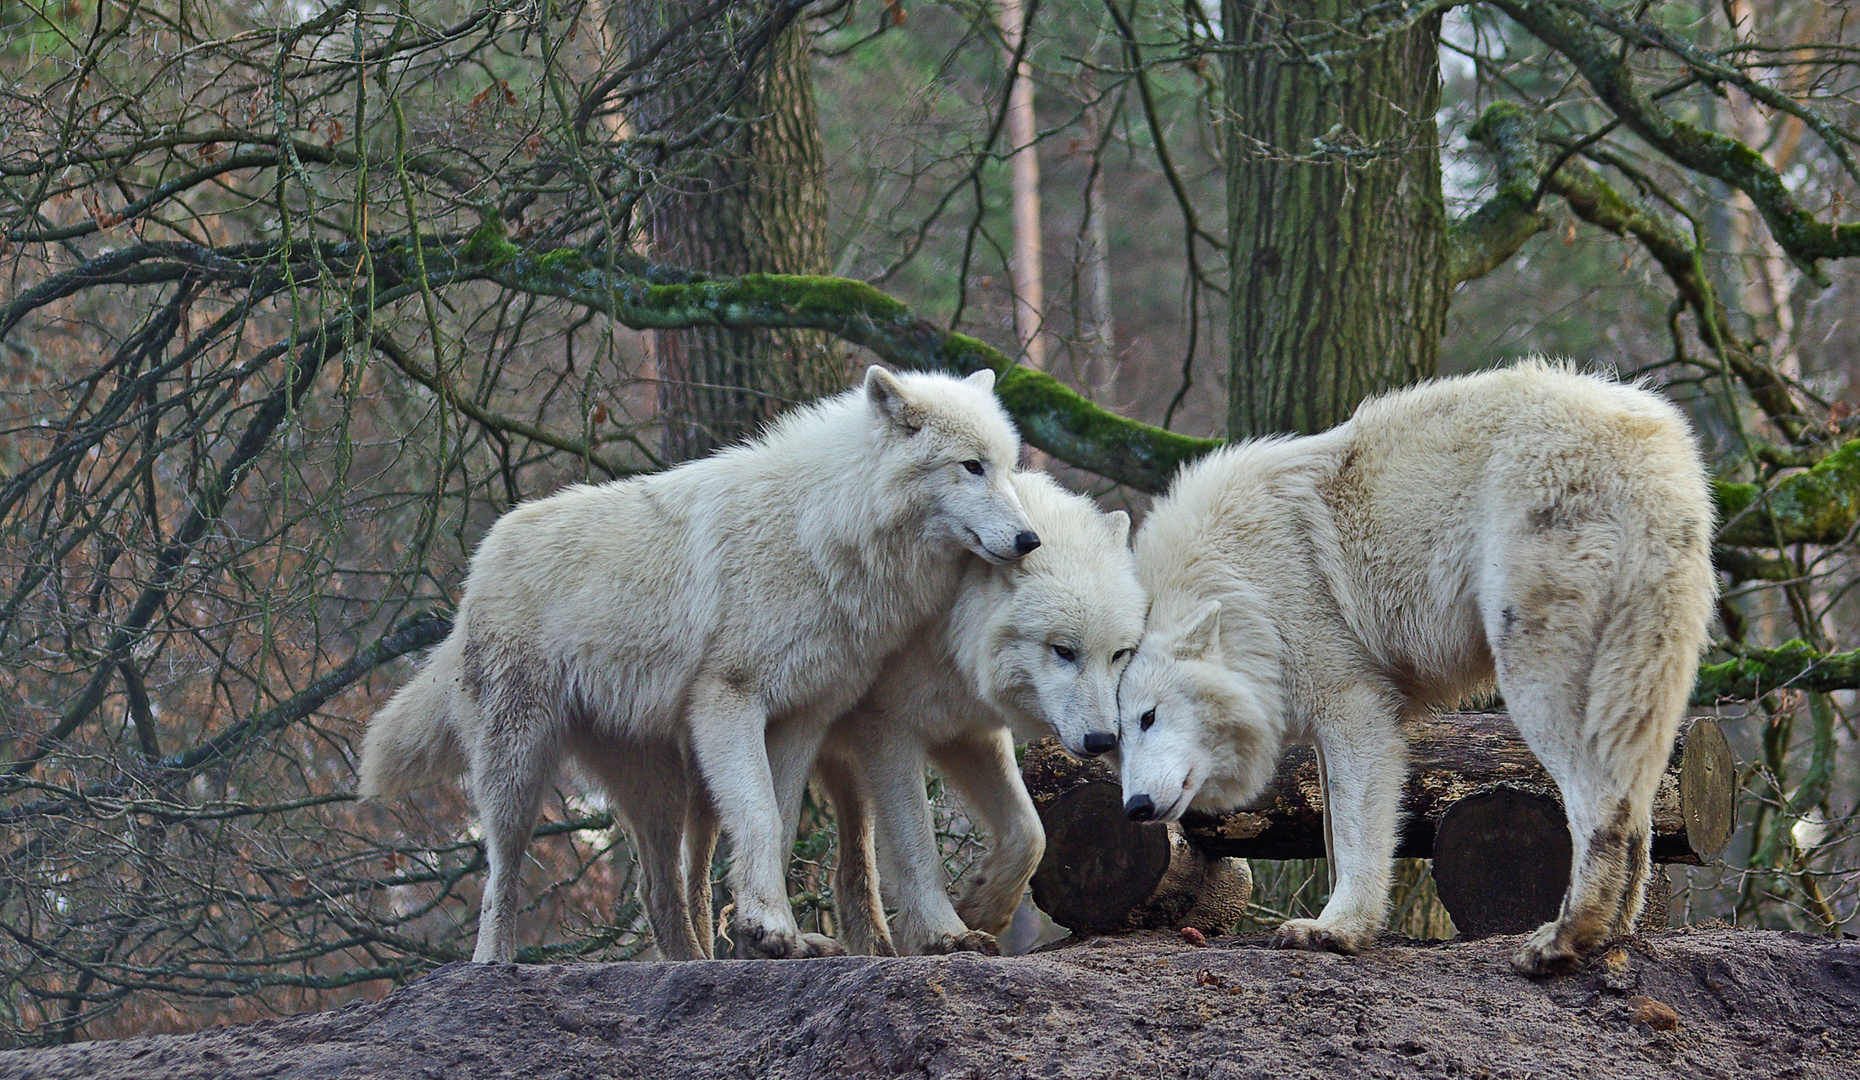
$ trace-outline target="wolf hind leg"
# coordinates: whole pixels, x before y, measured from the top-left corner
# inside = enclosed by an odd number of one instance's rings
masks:
[[[855,764],[834,753],[824,753],[817,764],[816,779],[832,806],[837,826],[838,849],[834,875],[834,893],[838,935],[851,953],[892,957],[898,954],[886,922],[877,866],[871,800],[860,784]]]
[[[700,959],[707,955],[690,917],[683,857],[687,799],[695,778],[687,775],[685,758],[675,746],[655,742],[613,743],[585,737],[572,740],[571,750],[581,767],[601,783],[623,819],[636,854],[640,871],[639,895],[660,954],[666,960]]]
[[[712,867],[718,833],[718,817],[711,799],[693,765],[688,763],[690,782],[687,796],[683,842],[683,859],[687,905],[693,939],[700,945],[700,955],[704,958],[714,958],[716,930],[713,912]]]
[[[470,786],[473,802],[478,812],[488,864],[481,906],[480,924],[473,955],[474,962],[511,962],[515,955],[515,919],[519,908],[521,870],[545,787],[557,765],[558,743],[551,719],[543,710],[521,700],[521,694],[494,694],[483,705],[479,736],[471,750]]]
[[[1608,938],[1631,930],[1641,910],[1650,868],[1651,809],[1691,685],[1699,635],[1662,589],[1651,587],[1615,590],[1591,611],[1525,612],[1506,608],[1496,653],[1500,685],[1519,731],[1562,792],[1572,840],[1571,881],[1556,919],[1535,931],[1512,960],[1518,972],[1545,977],[1573,970],[1583,955]]]

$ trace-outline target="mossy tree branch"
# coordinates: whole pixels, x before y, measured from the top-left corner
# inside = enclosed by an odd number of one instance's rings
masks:
[[[1594,32],[1590,27],[1620,21],[1592,4],[1576,2],[1550,3],[1527,0],[1494,0],[1497,7],[1570,62],[1628,129],[1679,165],[1742,190],[1755,204],[1779,245],[1812,280],[1826,288],[1830,281],[1817,264],[1820,259],[1860,256],[1860,224],[1832,225],[1820,222],[1799,204],[1780,176],[1756,150],[1735,139],[1666,114],[1635,81],[1619,38]],[[1663,32],[1650,25],[1635,34],[1651,42],[1664,38]]]
[[[967,374],[987,367],[997,372],[999,394],[1031,443],[1069,463],[1149,493],[1160,493],[1178,467],[1221,445],[1219,440],[1194,438],[1133,421],[1092,404],[1049,375],[1016,366],[1002,353],[974,337],[951,333],[913,314],[907,306],[863,282],[827,277],[772,275],[714,278],[629,260],[626,266],[596,262],[576,249],[536,254],[479,235],[459,251],[481,265],[458,267],[454,277],[485,277],[515,290],[561,297],[604,312],[635,330],[703,325],[821,329],[868,348],[888,362],[907,367]],[[1718,541],[1731,547],[1773,545],[1772,519],[1786,543],[1838,543],[1850,532],[1860,511],[1860,442],[1856,440],[1809,469],[1774,484],[1766,497],[1757,485],[1717,481],[1714,491],[1726,526]]]
[[[1722,525],[1717,542],[1725,545],[1749,547],[1773,546],[1779,536],[1783,544],[1837,544],[1849,539],[1860,516],[1860,439],[1846,443],[1814,467],[1788,476],[1770,487],[1766,493],[1758,484],[1717,481],[1714,492]]]
[[[1219,440],[1191,438],[1120,417],[1087,401],[1050,376],[1013,365],[1003,354],[977,339],[944,330],[913,314],[907,306],[862,282],[825,277],[762,275],[715,279],[659,267],[600,265],[576,250],[533,255],[505,243],[491,252],[480,238],[475,254],[492,257],[483,268],[460,268],[460,276],[483,276],[517,290],[557,296],[600,310],[635,329],[713,325],[737,327],[797,327],[830,331],[902,367],[967,373],[986,368],[997,371],[999,395],[1031,443],[1072,464],[1148,492],[1162,492],[1175,469],[1222,444]],[[1765,499],[1755,484],[1717,483],[1716,496],[1728,522],[1721,544],[1769,545],[1769,515],[1790,541],[1838,542],[1860,506],[1860,441],[1855,441],[1814,467],[1773,486]],[[1714,701],[1787,685],[1816,689],[1860,686],[1860,654],[1818,654],[1804,647],[1788,646],[1702,668],[1698,701]]]
[[[1748,650],[1725,662],[1701,665],[1692,699],[1695,704],[1706,705],[1735,700],[1749,700],[1783,689],[1822,692],[1860,687],[1860,650],[1841,653],[1819,653],[1801,640],[1794,640],[1774,649]]]
[[[1577,161],[1563,161],[1546,176],[1538,152],[1540,133],[1536,119],[1515,104],[1503,102],[1490,105],[1468,137],[1492,149],[1501,161],[1501,191],[1491,202],[1507,199],[1522,208],[1534,208],[1541,189],[1561,196],[1579,218],[1617,235],[1634,237],[1665,270],[1683,301],[1699,321],[1700,337],[1718,350],[1761,410],[1792,438],[1800,433],[1805,423],[1799,407],[1777,374],[1753,358],[1737,339],[1725,309],[1702,270],[1694,243],[1669,224],[1625,198],[1592,169]]]
[[[1016,366],[1004,354],[976,338],[949,332],[914,314],[906,305],[863,282],[822,276],[766,275],[717,278],[650,264],[630,254],[614,260],[579,249],[531,252],[509,243],[495,219],[467,238],[422,240],[419,251],[431,285],[438,287],[473,280],[491,281],[518,292],[557,297],[599,311],[636,330],[709,325],[739,328],[797,328],[823,330],[870,349],[885,361],[902,367],[966,374],[986,368],[997,372],[997,392],[1030,443],[1071,464],[1152,494],[1163,492],[1176,469],[1221,445],[1220,440],[1189,437],[1121,417],[1086,400],[1049,375]],[[1845,540],[1860,516],[1860,441],[1855,439],[1815,465],[1762,490],[1758,485],[1717,482],[1714,491],[1724,526],[1717,542],[1725,547],[1768,547],[1779,534],[1785,543],[1833,544]],[[1734,696],[1786,685],[1815,690],[1860,686],[1860,660],[1853,654],[1816,654],[1806,646],[1789,646],[1702,668],[1700,699]],[[415,245],[397,241],[376,246],[373,267],[396,284],[394,295],[411,295]],[[332,259],[356,254],[334,249],[320,253]]]
[[[492,255],[485,265],[460,269],[519,291],[560,297],[597,310],[636,330],[715,326],[735,328],[793,328],[825,330],[902,367],[967,374],[986,368],[997,372],[997,393],[1032,445],[1091,472],[1148,492],[1160,492],[1178,467],[1220,444],[1217,440],[1194,438],[1124,418],[1096,406],[1048,374],[1015,365],[1006,355],[974,337],[949,332],[913,314],[907,306],[863,282],[822,276],[763,275],[717,278],[654,267],[599,264],[575,249],[533,255],[507,244],[494,247],[478,236],[461,254]]]
[[[1487,148],[1495,157],[1498,191],[1476,210],[1448,227],[1449,275],[1454,285],[1486,275],[1516,253],[1528,239],[1549,227],[1552,219],[1539,208],[1541,175],[1544,168],[1536,129],[1521,109],[1503,102],[1490,106],[1468,133],[1469,139]]]

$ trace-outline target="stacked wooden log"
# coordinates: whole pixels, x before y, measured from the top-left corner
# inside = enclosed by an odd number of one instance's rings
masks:
[[[1169,925],[1217,927],[1238,919],[1232,899],[1246,859],[1302,859],[1324,857],[1323,803],[1315,752],[1305,746],[1288,751],[1263,796],[1249,807],[1216,816],[1190,815],[1177,828],[1127,822],[1115,773],[1101,761],[1078,762],[1049,740],[1029,747],[1022,772],[1048,831],[1047,854],[1033,880],[1034,901],[1060,925],[1082,932]],[[1522,932],[1554,917],[1569,875],[1570,842],[1557,789],[1503,713],[1441,714],[1409,726],[1410,773],[1403,800],[1400,857],[1431,857],[1438,894],[1462,935]],[[1704,864],[1721,853],[1733,830],[1734,761],[1718,724],[1705,717],[1684,724],[1659,789],[1654,811],[1653,857],[1658,863]],[[1664,873],[1655,873],[1648,908],[1664,923]],[[1211,889],[1221,897],[1209,902],[1202,894]]]

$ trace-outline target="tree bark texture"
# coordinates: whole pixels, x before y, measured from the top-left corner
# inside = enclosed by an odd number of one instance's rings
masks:
[[[1080,932],[1190,925],[1205,929],[1238,919],[1250,894],[1250,876],[1241,895],[1232,862],[1242,858],[1301,859],[1325,857],[1321,792],[1315,753],[1304,746],[1288,751],[1267,791],[1251,806],[1223,815],[1190,815],[1177,826],[1134,825],[1124,817],[1116,774],[1104,761],[1073,759],[1052,739],[1028,747],[1022,775],[1047,830],[1047,849],[1032,882],[1034,901],[1058,923]],[[1503,714],[1444,714],[1407,726],[1411,773],[1404,793],[1399,857],[1431,857],[1439,895],[1463,935],[1522,932],[1554,917],[1569,878],[1570,842],[1557,789]],[[1688,720],[1672,752],[1654,807],[1652,857],[1659,863],[1704,864],[1720,854],[1734,829],[1735,762],[1715,720]],[[1659,888],[1651,888],[1644,926],[1664,925],[1665,910]]]
[[[796,17],[759,50],[742,46],[754,34],[743,15],[727,12],[711,18],[700,36],[734,38],[732,48],[715,48],[687,68],[672,62],[647,69],[664,87],[649,97],[641,127],[649,133],[677,140],[708,129],[692,150],[669,159],[658,196],[647,206],[645,222],[655,258],[708,273],[735,275],[755,273],[820,274],[828,269],[823,151],[815,103],[807,27]],[[714,326],[660,331],[654,338],[665,458],[671,462],[696,457],[749,436],[788,405],[845,389],[849,375],[847,358],[821,334],[789,329],[769,330]],[[638,21],[635,41],[648,41],[698,11],[700,0],[635,0]],[[722,74],[713,68],[720,57],[746,58],[744,71]]]
[[[1347,419],[1363,397],[1433,376],[1449,298],[1449,258],[1434,115],[1439,99],[1437,16],[1374,46],[1312,62],[1307,48],[1271,46],[1359,14],[1368,6],[1363,0],[1224,0],[1223,21],[1231,51],[1227,75],[1230,252],[1232,280],[1228,433],[1231,439],[1281,433],[1317,433]],[[1348,45],[1348,34],[1336,34],[1332,50]]]
[[[1438,820],[1455,802],[1503,787],[1550,798],[1561,813],[1558,791],[1504,713],[1442,714],[1404,726],[1409,746],[1409,777],[1404,791],[1398,857],[1432,857]],[[1676,743],[1655,801],[1653,852],[1656,861],[1698,865],[1717,857],[1733,832],[1734,761],[1715,720],[1700,718],[1686,722]],[[1315,753],[1308,747],[1293,747],[1285,754],[1270,785],[1252,806],[1221,815],[1191,814],[1183,819],[1183,832],[1190,842],[1213,854],[1251,858],[1300,859],[1324,857],[1322,805]],[[1115,772],[1103,761],[1077,761],[1049,740],[1028,749],[1022,771],[1031,797],[1044,814],[1064,794],[1092,781],[1115,781]],[[1098,839],[1105,841],[1105,829],[1122,822],[1121,803],[1099,823]],[[1049,855],[1056,844],[1049,830]]]
[[[1504,787],[1549,798],[1561,813],[1560,796],[1553,782],[1503,713],[1443,714],[1405,726],[1411,763],[1403,797],[1399,857],[1434,857],[1436,831],[1442,816],[1458,801]],[[1700,865],[1718,856],[1733,830],[1734,761],[1714,720],[1694,719],[1682,728],[1654,803],[1654,860]],[[1198,815],[1183,822],[1189,839],[1215,853],[1258,858],[1323,858],[1322,808],[1315,755],[1308,747],[1288,751],[1266,793],[1251,807],[1221,816]]]

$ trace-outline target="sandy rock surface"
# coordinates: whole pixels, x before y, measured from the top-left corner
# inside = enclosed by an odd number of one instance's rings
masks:
[[[1094,939],[1025,958],[839,958],[803,961],[592,964],[534,967],[451,965],[376,1002],[331,1012],[197,1033],[0,1053],[0,1078],[134,1077],[143,1080],[445,1078],[449,1080],[734,1077],[1214,1078],[1387,1077],[1821,1077],[1860,1078],[1860,944],[1771,931],[1671,930],[1616,946],[1574,976],[1534,984],[1511,973],[1506,962],[1518,938],[1429,946],[1393,939],[1357,958],[1266,950],[1261,937],[1217,938],[1197,949],[1172,932]]]

